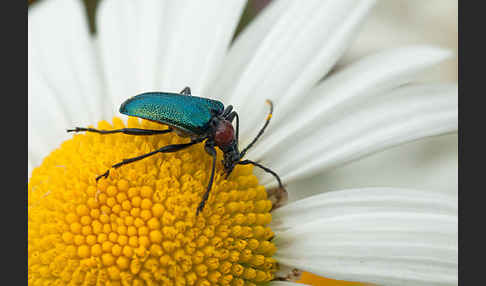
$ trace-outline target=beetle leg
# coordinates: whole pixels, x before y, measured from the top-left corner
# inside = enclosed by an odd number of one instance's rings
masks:
[[[266,172],[272,174],[277,180],[280,188],[284,189],[280,177],[275,172],[268,168],[256,162],[249,160],[245,160],[237,162],[237,164],[244,165],[251,164],[258,167],[262,169]]]
[[[229,179],[228,178],[232,172],[234,168],[234,165],[233,165],[230,170],[226,173],[225,178],[225,179]]]
[[[124,159],[120,162],[113,165],[112,164],[112,168],[118,168],[124,165],[138,161],[158,153],[167,153],[176,152],[183,149],[193,145],[201,142],[202,140],[201,139],[197,139],[188,143],[178,144],[168,145],[161,148],[157,150],[132,158]],[[102,177],[107,178],[110,170],[108,169],[106,172],[96,178],[96,182],[97,181]]]
[[[206,152],[212,156],[213,157],[213,161],[211,173],[208,185],[206,190],[198,207],[196,212],[196,216],[202,211],[205,205],[205,204],[209,197],[210,190],[211,190],[214,178],[216,161],[217,157],[216,155],[216,151],[213,145],[207,141],[205,147]]]
[[[257,135],[253,140],[240,154],[241,158],[243,158],[247,151],[249,149],[254,145],[259,138],[264,132],[269,123],[273,113],[273,102],[267,99],[266,102],[267,103],[270,105],[270,110],[269,114],[268,114],[264,125],[261,129]]]
[[[141,129],[135,128],[127,128],[112,130],[100,130],[92,128],[89,128],[77,127],[74,129],[68,129],[67,132],[82,132],[84,131],[89,132],[93,132],[101,134],[105,134],[122,133],[130,135],[150,135],[163,134],[168,133],[173,131],[172,129],[158,130]]]
[[[191,96],[191,91],[190,87],[186,86],[180,93],[181,94]]]

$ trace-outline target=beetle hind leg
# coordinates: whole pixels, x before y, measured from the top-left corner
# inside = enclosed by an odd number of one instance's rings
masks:
[[[122,133],[130,135],[152,135],[163,134],[168,133],[173,131],[172,129],[158,130],[141,129],[137,128],[126,128],[111,130],[100,130],[93,128],[75,127],[77,128],[72,129],[68,129],[67,132],[90,132],[102,134],[107,134]]]

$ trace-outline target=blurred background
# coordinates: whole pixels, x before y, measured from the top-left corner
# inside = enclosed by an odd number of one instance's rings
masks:
[[[456,57],[437,66],[423,74],[422,81],[458,82],[458,60],[457,56],[458,44],[458,0],[395,0],[391,1],[383,0],[378,0],[376,5],[357,39],[345,57],[343,62],[351,61],[366,54],[387,48],[396,47],[411,44],[430,44],[450,49],[455,53]]]
[[[457,56],[458,42],[458,0],[392,0],[378,0],[371,16],[366,22],[360,35],[339,64],[345,64],[367,54],[388,48],[412,44],[431,44],[451,49]],[[424,74],[423,81],[457,82],[458,76],[458,57],[454,59],[443,63]],[[243,29],[271,0],[249,0],[237,29],[237,33]],[[91,31],[95,33],[94,17],[99,0],[84,0],[90,21]],[[35,2],[48,1],[50,0],[29,0],[29,5]]]
[[[366,55],[390,48],[413,44],[426,44],[438,46],[452,50],[456,55],[455,59],[448,60],[424,72],[419,77],[420,82],[458,82],[458,0],[377,0],[377,4],[365,23],[360,34],[338,64],[338,68]],[[376,174],[377,169],[383,169],[381,183],[403,181],[404,186],[415,180],[416,186],[434,190],[446,190],[451,193],[457,193],[457,160],[458,154],[457,133],[426,139],[401,146],[384,151],[326,174],[316,179],[314,183],[322,185],[325,181],[325,188],[332,189],[336,186],[373,186],[373,178],[369,178],[365,170],[370,170],[370,174]],[[268,4],[273,0],[249,0],[237,29],[236,35]],[[301,282],[313,285],[363,285],[349,282],[338,282],[333,280],[317,277],[305,272]],[[94,17],[99,0],[84,0],[90,22],[91,31],[95,34]],[[441,168],[430,168],[436,173],[424,175],[420,169],[426,167],[427,161],[439,163]],[[403,168],[415,168],[416,172],[403,176],[396,167],[396,162],[400,162]],[[361,177],[350,178],[345,176],[355,168],[360,169]],[[50,0],[29,0],[29,5],[34,5],[38,2]],[[439,155],[441,160],[436,160]]]

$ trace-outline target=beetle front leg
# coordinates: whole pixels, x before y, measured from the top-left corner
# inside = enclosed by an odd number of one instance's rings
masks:
[[[214,143],[210,142],[207,140],[205,146],[205,151],[214,158],[213,159],[213,160],[211,173],[208,185],[206,190],[198,207],[196,212],[196,216],[202,211],[204,207],[207,200],[208,200],[210,191],[212,187],[214,178],[216,161],[217,157],[216,155],[216,151],[214,147]]]

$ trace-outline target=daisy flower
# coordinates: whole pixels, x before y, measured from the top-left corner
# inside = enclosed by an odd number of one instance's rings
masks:
[[[28,18],[29,90],[28,285],[291,285],[305,271],[335,279],[390,285],[457,285],[457,197],[441,193],[390,187],[350,189],[331,191],[295,183],[387,148],[422,138],[457,131],[457,86],[453,84],[413,84],[415,74],[451,56],[450,52],[431,46],[408,46],[372,54],[338,69],[333,68],[357,34],[375,1],[342,0],[274,1],[232,41],[234,31],[245,5],[245,1],[101,1],[96,17],[96,35],[90,35],[83,4],[74,0],[47,0],[30,7]],[[96,182],[95,177],[122,159],[136,156],[164,146],[188,140],[174,135],[145,136],[84,134],[66,134],[65,129],[96,124],[99,129],[135,128],[166,129],[163,125],[131,118],[126,120],[116,117],[119,105],[129,97],[150,90],[177,92],[189,85],[194,94],[220,100],[235,107],[240,117],[240,145],[244,146],[254,137],[267,115],[265,99],[272,99],[276,108],[267,132],[246,156],[273,168],[287,185],[290,202],[276,209],[271,193],[276,184],[272,177],[249,166],[238,166],[227,180],[222,174],[222,166],[218,163],[214,185],[204,211],[197,217],[195,211],[207,182],[211,160],[199,144],[178,153],[156,155],[112,171],[108,178]]]

